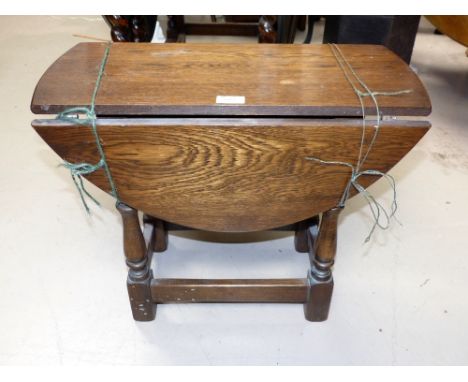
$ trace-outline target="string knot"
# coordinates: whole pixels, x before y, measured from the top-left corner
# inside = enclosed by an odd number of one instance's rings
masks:
[[[348,198],[352,187],[356,189],[359,194],[363,195],[370,209],[374,222],[374,223],[369,233],[364,242],[367,243],[377,227],[385,230],[389,228],[392,218],[398,221],[396,217],[397,203],[396,184],[394,178],[390,175],[382,172],[378,170],[370,169],[360,171],[350,163],[337,161],[327,161],[314,157],[306,157],[305,159],[327,165],[338,165],[345,166],[351,169],[351,176],[338,205],[343,208]],[[363,186],[357,180],[362,176],[380,176],[386,179],[390,186],[393,192],[392,202],[389,209],[385,207]]]
[[[345,166],[351,169],[351,174],[350,179],[344,191],[339,203],[339,207],[344,207],[353,186],[359,194],[363,195],[367,202],[371,211],[374,220],[374,224],[364,242],[368,242],[376,228],[387,229],[390,225],[391,217],[398,221],[395,216],[397,209],[396,186],[394,178],[390,175],[377,170],[370,169],[366,170],[361,170],[377,138],[380,128],[380,121],[381,117],[379,107],[377,100],[377,96],[393,96],[411,93],[412,89],[407,89],[395,91],[372,91],[359,76],[344,56],[339,47],[331,43],[330,48],[335,58],[347,81],[356,95],[360,104],[362,116],[362,131],[356,167],[350,163],[337,161],[328,161],[313,157],[308,157],[305,159],[327,165],[338,165]],[[393,200],[389,209],[387,209],[373,197],[373,195],[363,186],[358,181],[361,176],[380,176],[385,178],[393,191]],[[375,106],[376,118],[373,135],[367,146],[367,150],[364,151],[366,130],[366,110],[363,99],[365,97],[370,97]],[[383,222],[380,220],[383,216]]]
[[[95,120],[96,116],[94,108],[82,107],[76,107],[72,108],[68,108],[57,115],[56,119],[69,122],[76,124],[83,125],[89,125],[91,121]],[[78,118],[81,113],[86,118]]]
[[[91,126],[97,148],[101,159],[96,164],[82,163],[71,163],[66,161],[61,165],[68,169],[79,193],[83,204],[87,213],[91,213],[83,195],[87,196],[98,205],[100,205],[98,201],[85,189],[82,177],[90,174],[101,168],[103,168],[110,185],[112,195],[119,201],[117,190],[111,174],[97,129],[96,122],[97,117],[95,111],[95,103],[100,84],[104,74],[104,71],[110,51],[110,44],[108,44],[105,51],[99,70],[98,75],[92,95],[90,107],[74,107],[66,109],[57,115],[57,119],[79,125]],[[81,119],[79,115],[85,116]]]
[[[81,163],[71,163],[65,160],[61,165],[69,170],[73,181],[79,193],[82,202],[84,206],[87,213],[91,213],[89,208],[84,197],[85,194],[89,199],[91,199],[96,205],[100,206],[100,204],[86,189],[83,181],[82,176],[90,174],[104,166],[104,161],[101,159],[97,164]]]

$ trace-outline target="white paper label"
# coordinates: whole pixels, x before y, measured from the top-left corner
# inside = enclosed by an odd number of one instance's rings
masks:
[[[245,104],[245,96],[222,96],[218,95],[216,98],[216,103],[219,104]]]

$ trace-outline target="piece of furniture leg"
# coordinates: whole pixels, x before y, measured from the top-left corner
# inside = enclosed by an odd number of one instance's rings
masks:
[[[206,303],[210,302],[243,303],[261,302],[274,303],[305,303],[308,290],[308,281],[305,279],[154,279],[152,282],[152,291],[153,301],[157,303]]]
[[[275,43],[277,40],[277,16],[271,15],[265,15],[260,18],[258,27],[259,29],[259,34],[258,39],[259,43]]]
[[[114,42],[150,42],[153,36],[157,20],[157,16],[153,15],[143,15],[145,16],[137,15],[105,15],[103,17],[111,29],[111,37]]]
[[[319,231],[316,240],[313,240],[314,233],[309,229],[308,234],[310,237],[310,247],[311,267],[308,273],[309,287],[309,291],[307,301],[304,305],[305,318],[310,321],[323,321],[327,319],[333,290],[333,281],[331,269],[333,265],[336,251],[337,239],[337,228],[338,216],[342,209],[341,206],[327,211],[322,214]]]
[[[319,216],[314,217],[297,223],[297,226],[295,230],[295,235],[294,240],[295,248],[297,252],[306,253],[310,252],[309,249],[309,238],[308,231],[311,226],[315,226],[315,231],[319,223]]]
[[[255,44],[108,44],[102,43],[80,43],[60,57],[43,75],[37,85],[31,104],[33,113],[61,116],[36,120],[31,123],[38,134],[68,165],[72,175],[80,174],[104,192],[118,193],[121,202],[117,206],[123,218],[125,254],[128,266],[128,290],[135,320],[152,320],[155,315],[155,304],[174,302],[285,302],[305,304],[305,317],[312,322],[327,319],[333,286],[331,269],[335,255],[338,208],[353,172],[347,164],[361,155],[363,141],[369,153],[361,172],[360,185],[365,189],[381,177],[372,174],[387,172],[411,150],[429,129],[430,124],[422,119],[431,112],[431,103],[423,84],[411,68],[383,46],[344,44],[340,46],[284,44],[265,45]],[[307,250],[311,265],[308,277],[300,279],[153,279],[150,268],[152,251],[165,249],[165,231],[189,228],[220,233],[244,233],[271,230],[297,230],[296,249]],[[355,70],[374,91],[387,91],[396,96],[379,98],[379,105],[365,105],[369,114],[382,113],[377,141],[374,129],[359,117],[362,110],[347,76]],[[271,42],[293,42],[297,16],[262,16],[262,37]],[[169,16],[168,40],[206,31],[207,27],[184,22],[183,16]],[[144,238],[137,210],[165,221],[157,223],[146,221]],[[321,223],[298,226],[297,222],[307,220],[321,214]],[[138,22],[131,25],[131,35],[140,35]],[[211,23],[210,28],[220,30],[221,23]],[[83,117],[71,116],[70,107]],[[81,194],[86,191],[75,182]],[[81,166],[95,162],[100,166]],[[215,95],[222,95],[216,105]]]
[[[138,219],[138,212],[133,208],[123,203],[119,202],[116,206],[122,216],[123,224],[123,231],[124,251],[126,258],[126,262],[129,268],[127,282],[129,297],[133,316],[136,321],[150,321],[155,318],[156,306],[152,301],[150,284],[152,279],[152,272],[150,268],[148,253]]]
[[[168,242],[168,231],[166,226],[166,222],[162,220],[145,214],[143,218],[144,221],[150,223],[154,228],[155,233],[155,237],[152,246],[152,252],[163,252],[167,250]]]

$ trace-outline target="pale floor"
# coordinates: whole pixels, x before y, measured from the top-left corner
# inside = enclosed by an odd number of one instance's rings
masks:
[[[168,305],[158,307],[157,318],[154,322],[138,323],[131,318],[125,285],[126,273],[121,242],[121,222],[110,197],[90,186],[102,205],[90,218],[85,214],[67,170],[57,166],[61,161],[30,127],[33,116],[29,110],[31,95],[40,76],[57,57],[82,39],[72,36],[78,34],[108,38],[108,28],[100,17],[1,17],[0,22],[0,112],[2,116],[0,147],[0,364],[146,364],[150,365],[177,364],[468,364],[468,60],[463,47],[444,36],[434,35],[430,27],[422,27],[416,42],[412,64],[429,90],[433,102],[432,129],[422,140],[391,172],[398,182],[399,217],[403,225],[394,224],[390,230],[376,233],[370,244],[362,244],[372,222],[362,196],[350,200],[340,220],[337,262],[334,270],[335,290],[329,320],[323,323],[311,323],[304,320],[301,305],[248,304]],[[212,235],[183,233],[171,236],[169,250],[157,256],[159,276],[190,277],[304,277],[308,264],[306,256],[293,251],[291,234],[259,234],[236,237],[228,244],[229,238]],[[390,194],[381,181],[369,190],[386,201]]]

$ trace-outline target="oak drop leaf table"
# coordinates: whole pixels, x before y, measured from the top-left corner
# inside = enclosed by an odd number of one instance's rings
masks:
[[[123,218],[124,250],[129,269],[127,284],[134,320],[145,321],[154,319],[157,304],[180,302],[258,302],[303,303],[306,320],[321,321],[327,319],[333,288],[332,270],[336,249],[338,216],[342,208],[340,201],[352,175],[351,169],[346,166],[320,164],[306,159],[310,157],[345,163],[355,163],[362,145],[363,123],[361,104],[329,45],[194,44],[121,44],[81,43],[69,50],[49,67],[38,83],[30,107],[35,114],[58,114],[70,108],[90,106],[94,90],[95,129],[118,195],[117,207]],[[281,228],[295,230],[295,249],[309,254],[311,266],[304,279],[154,279],[150,266],[151,253],[167,249],[167,230],[189,228],[220,232],[246,232]],[[431,106],[426,90],[415,73],[397,56],[382,46],[362,45],[341,45],[340,49],[353,69],[372,91],[391,92],[408,89],[407,93],[396,96],[379,95],[378,101],[381,117],[378,135],[362,168],[386,173],[413,148],[431,126],[420,117],[430,114]],[[98,163],[102,158],[91,125],[70,119],[36,119],[31,124],[45,142],[64,160],[70,163]],[[99,188],[111,193],[111,185],[104,167],[84,176]],[[144,241],[137,211],[144,212],[144,223],[151,228],[150,241]],[[372,123],[364,132],[364,148],[369,146],[375,131]],[[365,113],[375,116],[376,106],[368,96],[364,103]],[[370,175],[359,180],[365,188],[380,178]]]

